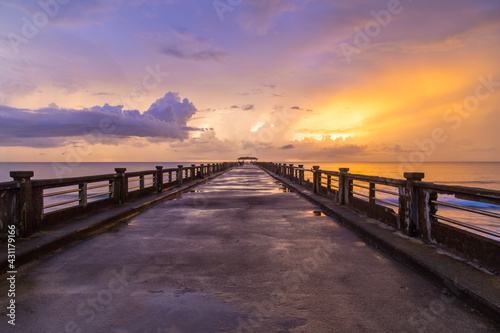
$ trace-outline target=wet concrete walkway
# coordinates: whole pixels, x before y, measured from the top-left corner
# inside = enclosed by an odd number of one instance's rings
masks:
[[[16,330],[7,324],[6,307],[8,285],[5,274],[1,280],[1,311],[0,332],[180,332],[496,332],[488,322],[455,299],[452,291],[439,288],[403,265],[364,243],[354,234],[331,218],[315,212],[316,208],[297,194],[288,192],[257,167],[245,166],[231,171],[191,192],[153,207],[120,226],[65,248],[51,255],[21,267],[18,271],[16,286]]]

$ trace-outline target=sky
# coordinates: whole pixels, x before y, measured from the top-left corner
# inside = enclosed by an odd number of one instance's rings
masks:
[[[255,156],[264,161],[397,162],[415,165],[425,162],[460,161],[500,161],[500,2],[496,0],[388,0],[203,0],[0,0],[0,161],[81,162],[112,161],[215,161],[234,160],[241,156]]]

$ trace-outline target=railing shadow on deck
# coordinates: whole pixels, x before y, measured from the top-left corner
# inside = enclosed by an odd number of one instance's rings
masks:
[[[258,162],[257,165],[278,176],[310,189],[315,193],[329,198],[338,204],[349,206],[383,222],[406,236],[419,239],[425,243],[437,246],[498,274],[500,273],[500,233],[491,228],[484,228],[472,222],[479,216],[485,216],[494,220],[496,226],[500,221],[500,214],[493,210],[487,210],[464,204],[472,202],[490,205],[500,210],[500,191],[458,186],[443,185],[422,181],[425,175],[418,172],[404,173],[405,179],[395,179],[349,173],[349,168],[341,168],[337,171],[321,170],[319,166],[315,166],[311,169],[306,169],[301,165],[296,166],[292,164],[265,162]],[[440,210],[447,211],[454,210],[471,214],[470,221],[463,221],[441,214]],[[448,198],[453,198],[452,203]]]
[[[151,170],[135,172],[126,172],[126,168],[116,168],[114,174],[67,178],[35,180],[30,179],[34,176],[34,171],[12,171],[10,174],[14,181],[0,183],[0,242],[4,242],[7,238],[8,225],[15,225],[16,235],[22,237],[27,237],[38,231],[46,228],[103,208],[123,204],[132,200],[171,189],[196,180],[229,169],[237,163],[224,162],[222,163],[202,164],[198,165],[192,164],[187,167],[180,165],[176,168],[166,169],[158,165],[155,170]]]

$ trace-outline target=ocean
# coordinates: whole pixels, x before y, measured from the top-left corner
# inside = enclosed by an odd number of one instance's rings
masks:
[[[314,165],[318,165],[323,170],[337,171],[342,167],[348,167],[351,173],[400,179],[404,179],[403,173],[407,171],[425,172],[424,181],[448,185],[455,185],[488,189],[500,191],[500,162],[465,162],[443,163],[423,163],[414,167],[412,171],[400,163],[327,163],[323,162],[311,163],[287,162],[296,165],[303,164],[305,168],[310,168]],[[129,171],[136,171],[153,170],[160,165],[165,168],[175,168],[179,165],[187,166],[200,163],[196,162],[90,162],[69,164],[65,163],[25,162],[0,162],[0,182],[12,181],[9,175],[9,171],[34,171],[34,179],[66,178],[114,173],[115,168],[125,168]],[[500,219],[470,213],[444,207],[440,207],[439,214],[488,229],[500,232]],[[461,200],[456,199],[450,196],[440,196],[439,200],[481,209],[495,213],[500,215],[500,206]],[[397,198],[381,193],[379,197],[385,200],[397,203]],[[69,195],[66,199],[71,199]]]

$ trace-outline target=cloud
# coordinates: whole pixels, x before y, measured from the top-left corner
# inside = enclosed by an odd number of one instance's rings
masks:
[[[287,144],[289,145],[285,145],[279,148],[280,149],[284,150],[296,148],[295,147],[293,144]]]
[[[218,61],[229,55],[227,52],[216,49],[206,38],[199,37],[191,33],[186,28],[170,28],[169,32],[164,36],[159,49],[160,53],[168,56],[184,60],[193,60],[197,61],[214,60]]]
[[[0,146],[17,146],[48,147],[61,146],[69,137],[84,137],[92,134],[95,141],[98,137],[118,139],[141,137],[157,141],[172,139],[184,140],[188,138],[189,131],[198,130],[187,126],[187,122],[197,111],[196,107],[187,99],[181,100],[178,93],[168,92],[154,103],[142,114],[137,110],[123,110],[123,105],[113,106],[108,104],[78,110],[57,108],[55,105],[35,110],[19,109],[6,106],[0,106]]]
[[[254,95],[259,95],[264,93],[264,91],[262,89],[258,88],[254,88],[249,91],[243,92],[238,94],[243,96]]]
[[[238,154],[234,141],[228,140],[222,140],[217,137],[216,132],[212,129],[208,129],[208,130],[201,132],[199,137],[195,138],[191,138],[188,140],[174,142],[170,144],[170,148],[175,151],[181,151],[191,160],[208,160],[229,158],[233,158]]]
[[[49,21],[53,24],[71,25],[72,26],[84,23],[100,23],[107,18],[106,15],[116,11],[125,5],[131,5],[131,1],[121,0],[94,0],[82,2],[83,1],[64,1],[62,5],[58,1],[54,1],[52,5],[50,1],[27,0],[23,1],[7,0],[0,0],[0,3],[20,10],[30,17],[37,12],[45,12],[40,3],[47,3],[49,10],[52,14]]]
[[[341,134],[350,133],[354,132],[363,128],[364,127],[345,127],[347,128],[327,129],[323,128],[313,129],[302,128],[296,129],[297,134],[298,133],[309,134],[321,135],[336,134]],[[313,110],[309,111],[307,112],[313,112],[311,111]]]
[[[252,104],[248,104],[250,105],[246,105],[241,108],[245,111],[253,110],[254,109],[254,105]]]
[[[31,83],[27,83],[15,82],[11,80],[8,80],[4,82],[0,82],[0,103],[5,104],[9,103],[10,100],[14,97],[23,97],[29,95],[33,93],[38,89],[37,85]]]
[[[287,12],[293,12],[302,9],[306,3],[311,0],[248,0],[243,2],[243,7],[240,13],[239,22],[242,29],[253,35],[266,35],[270,29],[274,27],[281,17],[281,16]]]

